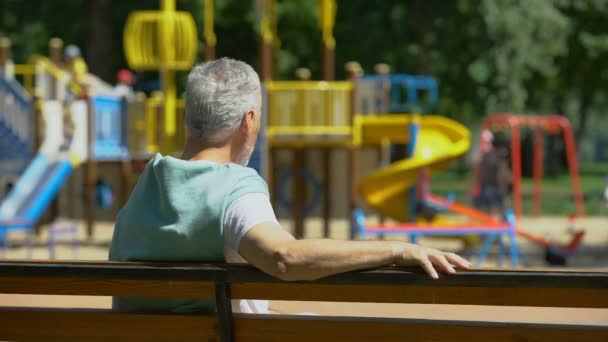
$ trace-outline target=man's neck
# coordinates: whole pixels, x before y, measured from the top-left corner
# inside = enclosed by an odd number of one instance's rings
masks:
[[[232,162],[231,157],[231,145],[229,144],[222,146],[213,147],[203,146],[201,144],[188,141],[186,144],[183,155],[182,154],[182,159],[190,161],[194,161],[203,160],[210,161],[223,164]]]

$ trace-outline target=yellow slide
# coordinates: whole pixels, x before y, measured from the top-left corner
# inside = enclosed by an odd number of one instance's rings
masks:
[[[362,145],[376,145],[388,142],[393,143],[409,143],[410,124],[419,122],[419,132],[413,157],[401,160],[391,164],[366,176],[360,183],[358,189],[366,204],[380,214],[402,222],[408,219],[408,202],[407,190],[416,184],[418,173],[420,169],[428,167],[432,170],[439,170],[445,168],[450,162],[466,153],[470,147],[471,142],[469,129],[457,122],[441,116],[425,115],[386,115],[382,116],[357,116],[355,124],[355,143]]]

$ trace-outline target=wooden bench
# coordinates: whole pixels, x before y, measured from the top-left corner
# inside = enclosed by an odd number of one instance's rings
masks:
[[[230,298],[308,301],[452,304],[608,309],[608,273],[587,271],[472,270],[433,281],[416,269],[389,267],[342,274],[311,282],[286,282],[275,279],[249,266],[233,265],[173,265],[140,263],[0,261],[0,293],[9,294],[87,296],[123,296],[167,298],[212,298],[217,304],[217,313],[207,314],[137,313],[95,309],[76,309],[0,307],[0,340],[137,340],[263,341],[517,341],[608,341],[608,318],[591,324],[540,323],[392,318],[368,317],[342,317],[287,315],[232,314]]]

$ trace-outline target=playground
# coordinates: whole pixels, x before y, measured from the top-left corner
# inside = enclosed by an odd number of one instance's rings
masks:
[[[78,249],[74,251],[72,235],[60,236],[55,246],[55,259],[60,260],[106,260],[113,231],[113,222],[101,222],[94,242],[86,240],[86,223],[82,221],[77,224],[78,228]],[[569,267],[576,269],[607,269],[608,255],[604,247],[608,240],[608,235],[603,228],[604,223],[603,218],[589,217],[581,220],[581,224],[587,228],[585,243],[577,257],[572,259]],[[530,228],[531,232],[544,236],[554,236],[557,242],[566,243],[568,236],[562,230],[563,217],[545,217],[522,219],[522,225]],[[27,237],[23,232],[17,232],[12,235],[11,247],[5,251],[4,258],[11,259],[24,259],[28,257]],[[534,243],[522,241],[521,248],[528,258],[526,267],[547,267],[544,258],[544,250],[539,248]],[[49,249],[47,227],[43,226],[40,236],[36,237],[32,249],[32,259],[39,260],[47,260],[51,257]],[[429,238],[422,238],[421,243],[437,248],[461,252],[463,247],[463,241],[447,238],[443,239]],[[331,238],[340,239],[347,239],[350,233],[350,227],[346,220],[332,222],[332,229]],[[307,223],[307,231],[306,238],[323,238],[323,222],[319,219],[310,219]],[[496,251],[492,251],[484,267],[497,267],[497,256]],[[290,220],[280,219],[281,225],[287,230],[293,233],[294,226]],[[397,236],[392,239],[406,239],[406,236]]]
[[[529,328],[542,327],[541,335],[525,331],[521,335],[544,339],[587,329],[589,341],[608,332],[607,289],[586,279],[608,279],[608,171],[604,150],[598,117],[566,112],[575,105],[547,106],[553,99],[521,106],[515,102],[471,107],[480,100],[459,99],[468,96],[442,68],[412,67],[394,60],[370,59],[366,50],[358,52],[366,58],[341,51],[337,38],[344,38],[344,16],[359,6],[333,0],[321,0],[305,7],[315,13],[318,44],[314,56],[306,55],[286,68],[286,47],[299,50],[292,40],[279,38],[294,34],[280,18],[293,9],[288,1],[261,0],[252,7],[258,55],[255,67],[262,84],[262,110],[260,133],[248,164],[268,185],[270,201],[281,226],[298,239],[381,240],[405,241],[465,256],[473,265],[467,279],[434,287],[438,299],[427,293],[417,271],[382,268],[313,283],[299,282],[303,295],[284,290],[266,295],[276,320],[288,316],[356,317],[393,325],[419,323],[483,329],[486,320],[492,329],[508,329],[513,323]],[[36,307],[44,317],[51,317],[54,308],[111,309],[111,296],[133,295],[133,284],[157,281],[143,297],[156,293],[170,299],[180,287],[172,288],[166,276],[180,276],[180,263],[164,266],[107,262],[117,214],[127,201],[149,161],[159,154],[181,158],[186,142],[184,76],[198,63],[222,57],[222,32],[230,2],[161,0],[152,7],[122,8],[120,65],[111,80],[95,63],[94,47],[83,48],[59,36],[50,37],[44,48],[27,55],[16,33],[0,31],[0,277],[7,282],[0,286],[0,316],[11,318],[10,307]],[[234,285],[234,298],[255,298],[255,290],[239,290],[239,286],[284,286],[255,271],[223,263],[213,272],[203,266],[201,278],[175,280],[192,294],[199,289],[215,298],[217,327],[209,328],[223,341],[231,341],[245,324],[233,328],[230,284]],[[377,303],[358,294],[366,287],[385,287],[396,296]],[[100,311],[100,315],[124,314],[121,327],[128,330],[130,318],[153,326],[151,316]],[[40,335],[0,328],[0,337],[41,338],[48,331],[40,324]],[[85,331],[104,320],[81,321],[76,312],[67,318]],[[102,290],[69,283],[73,277],[78,282],[108,281],[109,286]],[[415,287],[411,298],[394,289],[397,284]],[[507,87],[492,86],[476,92],[486,94],[492,88],[500,99]],[[20,311],[26,321],[43,324],[44,319]],[[313,319],[310,323],[318,334],[327,329]],[[335,292],[336,286],[355,286],[344,293]],[[532,289],[549,293],[535,300]],[[129,266],[144,276],[124,273]],[[193,279],[209,281],[202,288]],[[508,340],[517,340],[519,332],[513,332]],[[175,320],[187,319],[186,315],[174,315]],[[570,289],[576,293],[564,302]]]

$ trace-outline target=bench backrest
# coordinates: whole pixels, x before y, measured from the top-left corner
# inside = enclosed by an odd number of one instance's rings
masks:
[[[422,320],[418,319],[231,314],[230,299],[257,299],[311,301],[444,304],[588,308],[608,308],[608,272],[562,271],[475,270],[431,280],[419,270],[393,267],[346,273],[310,282],[282,282],[251,267],[242,265],[192,265],[91,262],[15,262],[0,262],[0,294],[23,294],[109,296],[165,298],[203,298],[216,300],[217,312],[213,314],[185,314],[118,312],[109,310],[0,307],[0,339],[27,339],[94,340],[143,339],[246,341],[290,340],[377,341],[431,340],[470,341],[591,341],[608,340],[608,322],[586,325]]]

